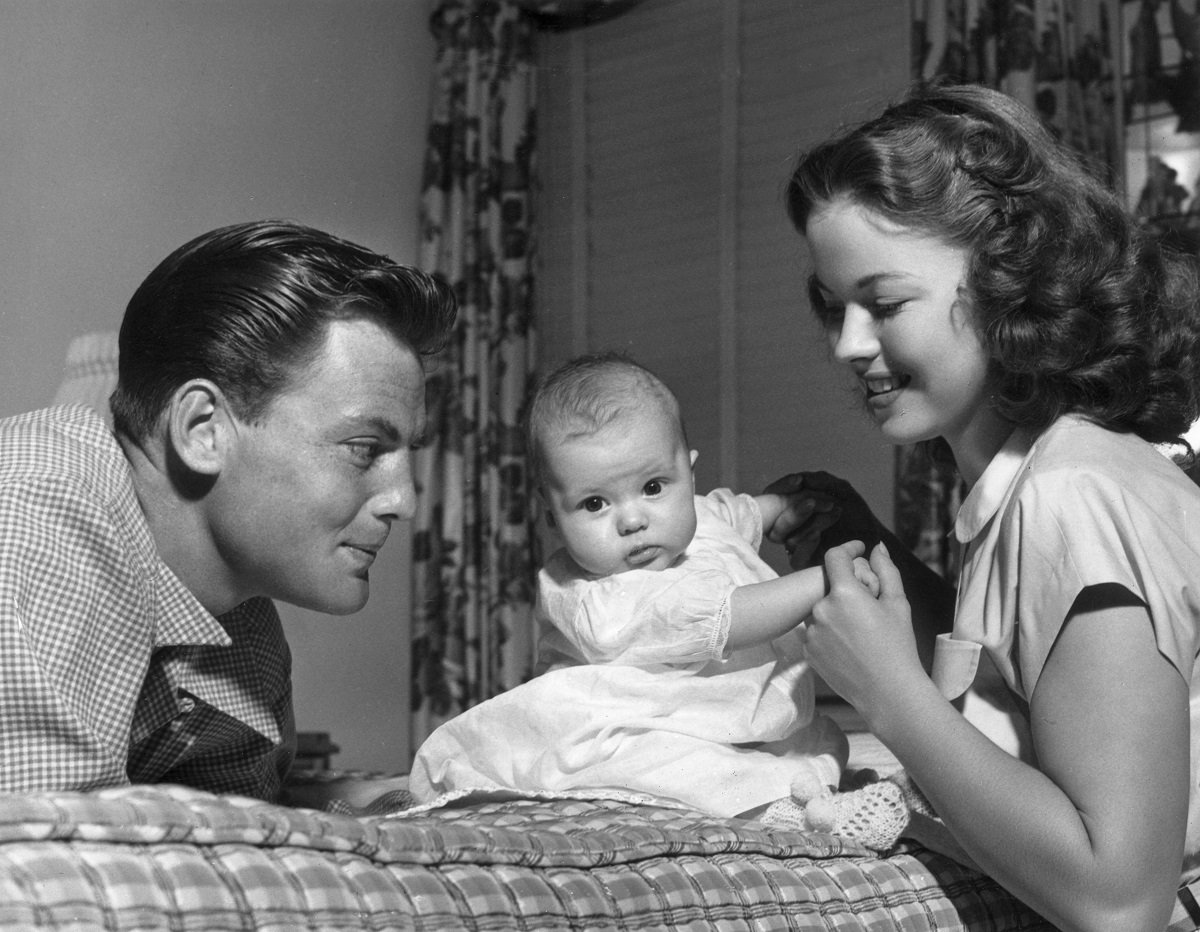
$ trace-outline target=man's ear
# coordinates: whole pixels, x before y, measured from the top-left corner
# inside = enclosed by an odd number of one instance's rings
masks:
[[[694,469],[696,463],[698,458],[698,450],[693,449],[689,451],[690,465]]]
[[[207,379],[193,379],[177,388],[168,407],[166,422],[166,442],[171,455],[178,465],[194,475],[215,478],[223,467],[233,437],[234,425],[227,401],[219,387]]]

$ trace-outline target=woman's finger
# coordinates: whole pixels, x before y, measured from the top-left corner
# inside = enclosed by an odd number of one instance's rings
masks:
[[[879,581],[879,596],[881,600],[890,599],[905,599],[902,577],[898,568],[892,560],[884,543],[880,542],[873,548],[869,558],[869,562]]]

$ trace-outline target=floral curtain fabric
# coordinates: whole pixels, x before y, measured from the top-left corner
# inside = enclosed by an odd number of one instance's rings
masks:
[[[1117,4],[1106,0],[912,0],[913,75],[919,82],[936,79],[985,84],[1003,90],[1037,111],[1054,133],[1087,156],[1099,174],[1115,184],[1120,175],[1120,122],[1117,111],[1118,66],[1111,54],[1117,21]],[[957,577],[956,555],[949,536],[963,490],[951,465],[935,461],[923,447],[907,447],[896,450],[896,533],[930,566],[950,579]]]
[[[531,186],[535,144],[532,23],[518,5],[507,0],[454,0],[440,4],[430,19],[437,45],[432,109],[423,184],[421,265],[452,283],[461,307],[456,339],[431,369],[427,390],[429,444],[416,455],[418,506],[413,541],[412,743],[414,749],[441,722],[528,677],[531,666],[533,555],[520,417],[533,367]]]

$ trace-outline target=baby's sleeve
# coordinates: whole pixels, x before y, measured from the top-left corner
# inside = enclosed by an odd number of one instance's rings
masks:
[[[617,663],[640,666],[664,664],[674,666],[700,665],[724,657],[729,631],[729,599],[736,585],[728,575],[716,570],[668,571],[633,571],[589,582],[567,624],[566,634],[590,663]]]
[[[726,488],[718,488],[699,498],[697,507],[707,507],[718,518],[728,524],[756,550],[761,546],[764,531],[761,511],[754,497],[743,493],[736,493]]]

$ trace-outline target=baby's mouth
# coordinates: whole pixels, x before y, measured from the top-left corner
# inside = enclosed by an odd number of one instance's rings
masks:
[[[661,549],[656,545],[651,544],[639,547],[629,553],[627,559],[628,563],[635,567],[642,566],[653,561],[657,556]]]

